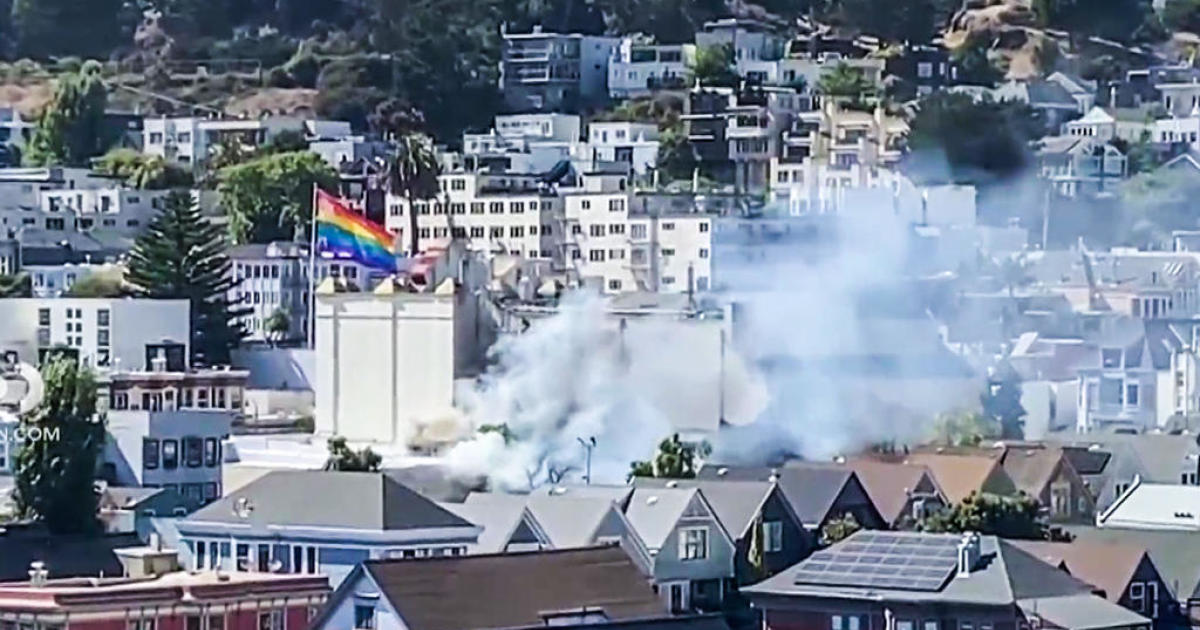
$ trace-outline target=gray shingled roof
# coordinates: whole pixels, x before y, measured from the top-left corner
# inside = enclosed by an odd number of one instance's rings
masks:
[[[750,527],[773,488],[773,484],[764,481],[694,480],[673,480],[639,477],[634,480],[635,487],[644,488],[663,487],[673,482],[677,487],[698,487],[724,527],[733,537],[740,538]]]
[[[700,480],[713,481],[769,481],[773,474],[777,475],[778,486],[797,516],[806,527],[813,527],[825,521],[834,503],[854,474],[851,470],[829,466],[814,466],[794,465],[775,469],[768,467],[728,466],[711,464],[703,466],[697,475]]]
[[[821,562],[819,556],[805,560],[762,582],[741,590],[750,595],[790,595],[816,597],[826,596],[847,599],[882,599],[888,601],[927,602],[949,602],[984,605],[1010,605],[1026,599],[1067,596],[1091,593],[1093,587],[1048,564],[1010,543],[993,536],[980,536],[980,559],[967,577],[958,577],[952,573],[946,583],[936,592],[886,588],[877,586],[857,588],[838,584],[825,585],[808,583],[796,584],[796,573],[812,561]],[[961,538],[960,534],[933,534],[914,532],[891,532],[895,535],[914,538],[939,537]],[[858,532],[830,549],[852,541],[865,532]]]
[[[208,522],[236,524],[332,527],[376,531],[452,527],[475,527],[471,524],[383,473],[373,473],[287,470],[271,472],[191,515],[183,523]],[[243,498],[251,509],[248,518],[242,518],[235,514],[235,509]]]

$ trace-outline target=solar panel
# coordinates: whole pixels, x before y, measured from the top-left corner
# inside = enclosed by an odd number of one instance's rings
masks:
[[[850,539],[833,547],[816,552],[796,568],[794,581],[798,584],[876,588],[934,592],[940,590],[957,566],[957,549],[961,539],[957,536],[886,532],[858,532]]]

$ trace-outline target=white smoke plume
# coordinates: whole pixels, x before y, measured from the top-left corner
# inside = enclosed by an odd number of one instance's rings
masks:
[[[938,253],[913,249],[912,221],[891,204],[878,202],[851,207],[842,216],[819,218],[813,241],[726,246],[713,266],[725,289],[721,297],[739,304],[725,370],[711,369],[723,361],[705,344],[682,339],[682,323],[668,319],[641,330],[634,343],[617,331],[600,298],[579,293],[565,299],[557,315],[535,322],[527,333],[504,339],[492,349],[495,367],[485,376],[467,413],[471,426],[506,425],[512,436],[484,432],[452,449],[446,457],[451,469],[465,476],[486,477],[495,489],[523,491],[564,474],[576,480],[583,473],[586,451],[579,439],[597,438],[592,458],[593,481],[622,482],[631,461],[652,458],[659,441],[721,403],[728,426],[709,438],[715,447],[714,460],[762,463],[783,455],[820,459],[851,452],[877,441],[918,439],[928,432],[936,413],[968,403],[980,393],[978,380],[946,349],[907,270],[913,257]]]

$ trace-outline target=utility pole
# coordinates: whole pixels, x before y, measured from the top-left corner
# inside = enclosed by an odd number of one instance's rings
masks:
[[[586,485],[590,485],[592,479],[591,472],[591,466],[592,452],[597,443],[595,436],[585,439],[577,436],[577,440],[585,450],[586,454],[584,480]]]

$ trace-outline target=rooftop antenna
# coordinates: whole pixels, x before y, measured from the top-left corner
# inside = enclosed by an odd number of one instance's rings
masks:
[[[584,477],[585,485],[590,485],[592,479],[591,470],[592,453],[597,444],[597,439],[593,436],[586,439],[577,436],[577,440],[585,450],[586,455],[585,466],[585,473]]]

